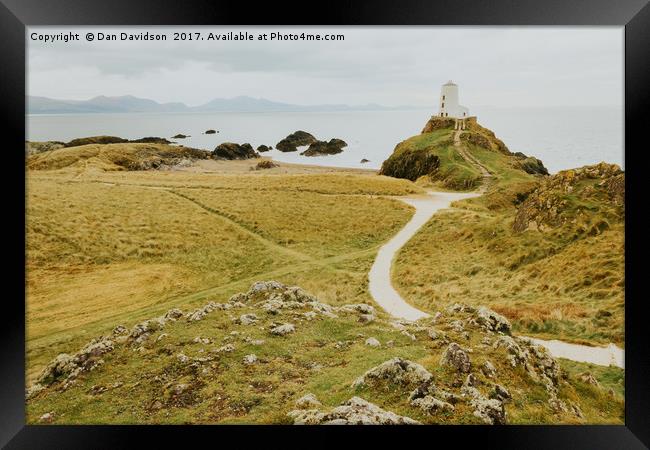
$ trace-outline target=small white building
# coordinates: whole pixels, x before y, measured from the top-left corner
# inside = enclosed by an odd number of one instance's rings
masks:
[[[463,119],[469,116],[469,109],[459,104],[458,85],[450,80],[441,87],[439,117],[447,117],[459,119]]]

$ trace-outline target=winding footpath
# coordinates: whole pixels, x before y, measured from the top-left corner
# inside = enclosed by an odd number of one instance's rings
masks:
[[[402,197],[394,197],[414,207],[416,211],[410,221],[388,242],[380,248],[369,273],[369,291],[374,300],[389,314],[396,318],[413,321],[430,316],[429,314],[414,307],[404,300],[392,285],[391,278],[392,263],[397,253],[426,222],[438,211],[449,207],[455,201],[480,196],[485,192],[487,182],[477,192],[467,193],[450,193],[430,191],[425,195]],[[553,357],[558,357],[580,362],[586,362],[606,366],[613,365],[624,368],[624,350],[612,344],[606,347],[594,347],[568,343],[557,340],[545,340],[530,338],[533,342],[546,348]],[[464,149],[460,142],[460,130],[454,133],[454,144],[460,154],[466,161],[480,169],[485,182],[491,175],[487,169]]]

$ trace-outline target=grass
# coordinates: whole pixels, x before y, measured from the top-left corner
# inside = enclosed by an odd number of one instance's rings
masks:
[[[398,253],[393,270],[393,280],[402,296],[420,308],[434,312],[453,302],[465,302],[475,305],[486,305],[508,317],[513,323],[516,332],[547,339],[551,338],[589,344],[624,343],[624,224],[611,205],[598,191],[593,192],[597,179],[578,182],[571,193],[560,196],[567,202],[561,215],[569,221],[566,225],[540,232],[531,230],[517,234],[512,228],[518,201],[539,184],[534,177],[512,167],[507,156],[469,144],[467,149],[486,166],[493,175],[487,195],[455,203],[456,208],[436,214]],[[594,225],[605,220],[608,225],[598,234],[590,233]]]
[[[326,408],[335,406],[356,395],[394,412],[428,423],[453,424],[479,424],[467,402],[458,403],[453,413],[426,414],[405,401],[413,387],[382,384],[372,387],[352,388],[351,383],[367,370],[397,355],[421,364],[434,375],[436,387],[457,393],[465,377],[438,363],[445,347],[441,342],[431,340],[424,331],[416,332],[417,338],[412,340],[385,322],[381,313],[380,320],[367,324],[359,323],[355,314],[307,320],[301,315],[302,310],[290,310],[273,317],[248,305],[242,309],[212,312],[203,321],[188,323],[182,320],[168,324],[138,349],[129,345],[118,345],[114,351],[103,356],[104,365],[80,376],[75,384],[63,391],[56,385],[27,402],[27,421],[34,424],[42,414],[53,411],[56,424],[153,424],[254,423],[267,424],[288,423],[287,412],[294,409],[293,402],[308,392],[314,393]],[[508,423],[622,423],[623,401],[618,397],[613,399],[599,389],[579,384],[571,371],[562,386],[559,398],[579,404],[587,419],[580,420],[568,413],[554,414],[547,403],[548,395],[541,384],[532,381],[521,367],[513,369],[505,358],[505,351],[480,344],[485,334],[472,331],[469,340],[462,338],[449,327],[452,316],[435,327],[452,339],[476,350],[470,355],[474,368],[489,360],[495,365],[499,382],[505,385],[514,398],[506,404]],[[179,362],[177,356],[180,352],[190,358],[202,358],[226,343],[234,344],[233,352],[218,354],[213,360],[196,364]],[[268,332],[271,321],[296,323],[296,333],[283,337],[274,337]],[[253,325],[236,324],[232,319],[247,312],[255,312],[261,320]],[[474,369],[482,391],[488,391],[492,382]],[[363,341],[372,335],[383,344],[378,348],[368,347]],[[253,353],[259,362],[249,366],[243,364],[243,356]],[[183,382],[189,388],[181,395],[173,394],[173,386]],[[210,339],[209,343],[195,343],[195,337]],[[261,345],[250,343],[255,339],[265,340]],[[163,332],[167,335],[159,341],[155,339]]]
[[[118,322],[130,324],[176,305],[183,307],[197,304],[214,295],[228,295],[248,287],[254,280],[272,277],[307,287],[332,302],[358,298],[368,299],[365,276],[379,244],[391,237],[410,217],[412,209],[403,203],[378,196],[419,191],[409,182],[370,175],[212,175],[169,172],[104,172],[67,170],[28,171],[27,208],[27,341],[28,375],[30,379],[55,355],[113,327]]]

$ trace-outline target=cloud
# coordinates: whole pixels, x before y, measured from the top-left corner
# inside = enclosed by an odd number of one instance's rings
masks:
[[[73,31],[81,33],[82,42],[46,43],[28,40],[28,90],[31,95],[80,99],[101,95],[130,94],[162,101],[181,101],[195,105],[215,97],[248,95],[295,103],[368,103],[429,105],[436,102],[440,84],[451,78],[460,83],[462,100],[466,104],[486,104],[510,106],[535,105],[622,105],[623,79],[623,28],[552,27],[548,28],[483,27],[479,28],[453,27],[237,27],[82,27],[30,27],[29,32],[54,33]],[[122,41],[86,42],[83,37],[88,31],[105,33],[136,32],[166,33],[171,38],[173,31],[210,32],[246,31],[255,34],[272,32],[345,34],[343,42],[267,41]]]

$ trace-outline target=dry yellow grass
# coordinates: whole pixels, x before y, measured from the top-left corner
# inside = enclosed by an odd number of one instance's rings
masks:
[[[120,323],[131,324],[174,306],[185,307],[238,292],[256,280],[272,278],[310,288],[330,302],[368,299],[365,277],[377,248],[408,220],[413,210],[400,202],[376,196],[410,193],[419,189],[410,183],[370,174],[261,175],[256,173],[232,175],[161,171],[137,172],[110,172],[78,167],[59,170],[29,171],[27,191],[27,331],[28,373],[31,378],[51,358]]]

